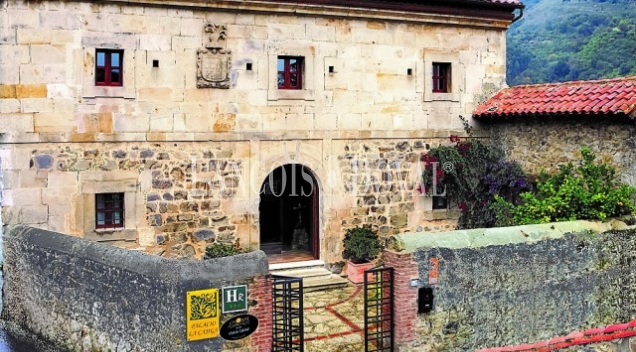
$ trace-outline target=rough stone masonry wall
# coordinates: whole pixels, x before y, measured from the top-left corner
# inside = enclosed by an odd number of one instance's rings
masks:
[[[22,223],[102,241],[111,241],[128,247],[149,246],[149,251],[159,254],[166,250],[168,256],[185,257],[201,256],[206,244],[217,241],[231,243],[238,239],[244,247],[251,245],[248,228],[250,209],[241,210],[230,205],[231,201],[249,198],[248,183],[241,184],[249,169],[249,160],[245,147],[235,143],[199,145],[191,143],[149,143],[137,144],[87,143],[80,146],[73,144],[39,144],[33,149],[14,151],[28,169],[17,169],[6,172],[8,183],[5,191],[6,201],[2,210],[6,226]],[[93,231],[85,224],[94,224],[94,207],[93,194],[103,192],[129,192],[132,196],[126,200],[125,231]]]
[[[121,245],[179,257],[200,255],[204,244],[213,240],[229,241],[235,238],[252,249],[259,245],[258,191],[245,195],[215,193],[211,198],[202,195],[219,184],[191,184],[190,158],[196,155],[201,173],[215,166],[239,165],[238,171],[220,170],[223,184],[233,183],[239,171],[243,177],[241,187],[258,188],[274,167],[293,162],[310,166],[321,186],[321,260],[338,262],[343,228],[365,223],[377,224],[382,232],[448,229],[448,214],[431,212],[430,199],[418,199],[413,186],[416,176],[413,160],[423,145],[440,143],[463,129],[458,115],[469,116],[476,105],[505,84],[505,22],[480,18],[453,18],[431,14],[403,14],[372,11],[330,12],[297,4],[303,11],[289,11],[285,4],[272,3],[223,9],[228,4],[177,1],[178,6],[149,6],[140,1],[87,2],[75,1],[35,1],[5,0],[0,9],[0,157],[5,181],[3,211],[6,225],[24,224],[90,238],[112,240]],[[227,26],[226,47],[231,53],[228,89],[197,88],[197,52],[208,40],[203,31],[206,22]],[[91,193],[126,192],[127,218],[126,231],[107,233],[91,228]],[[353,194],[341,182],[350,180],[350,165],[340,165],[352,156],[373,166],[384,160],[389,164],[405,161],[400,170],[379,174],[380,188],[369,195]],[[98,87],[94,84],[96,48],[123,49],[123,87]],[[276,61],[279,54],[305,57],[304,88],[293,94],[276,89]],[[432,62],[452,63],[451,93],[432,94],[430,83]],[[404,184],[410,193],[396,194],[394,181],[408,168],[412,173]],[[255,164],[264,166],[252,174]]]
[[[16,227],[4,239],[5,259],[4,263],[3,318],[47,339],[58,342],[61,347],[74,351],[243,351],[264,352],[271,332],[271,298],[260,293],[266,292],[267,261],[263,252],[258,252],[206,261],[171,260],[34,228]],[[239,341],[227,342],[220,338],[195,342],[186,342],[186,291],[218,287],[249,284],[250,298],[249,312],[259,319],[261,325],[253,336]],[[234,315],[226,314],[221,316],[221,324]]]
[[[344,153],[337,156],[338,163],[346,196],[351,199],[347,203],[356,205],[350,209],[344,209],[337,217],[343,228],[358,226],[369,224],[377,228],[381,236],[388,236],[406,231],[438,231],[451,229],[454,224],[451,213],[445,210],[435,211],[431,209],[431,198],[422,196],[417,190],[423,170],[423,165],[420,161],[421,156],[431,148],[447,142],[447,137],[429,139],[348,141],[344,145]]]
[[[600,117],[592,118],[580,116],[578,117],[562,117],[549,119],[539,118],[526,118],[491,124],[491,140],[493,144],[501,146],[509,158],[520,163],[527,172],[534,175],[538,175],[542,169],[551,172],[557,171],[557,165],[571,161],[575,163],[581,159],[580,151],[582,147],[589,147],[597,156],[598,160],[608,163],[616,167],[621,181],[636,186],[636,151],[636,129],[631,121],[626,121],[611,117]]]
[[[172,257],[200,257],[208,243],[237,241],[244,247],[258,248],[258,207],[260,186],[268,171],[260,161],[277,152],[289,153],[280,149],[256,148],[248,142],[195,143],[191,142],[157,143],[84,143],[37,144],[37,148],[25,146],[11,150],[5,170],[4,201],[2,211],[5,229],[16,224],[25,224],[130,248],[141,248],[151,253]],[[421,196],[416,189],[421,171],[419,156],[430,146],[444,142],[446,138],[363,141],[350,140],[333,142],[330,150],[321,142],[315,143],[319,148],[310,147],[302,148],[306,153],[315,149],[328,160],[338,160],[332,171],[330,161],[323,164],[305,162],[323,182],[321,192],[321,247],[328,262],[338,261],[342,233],[346,228],[366,224],[375,225],[383,236],[406,231],[430,231],[449,230],[454,224],[452,214],[444,210],[430,211],[430,198]],[[125,192],[125,229],[114,231],[94,229],[94,193]]]
[[[424,286],[429,282],[430,259],[434,257],[439,259],[438,285],[434,285],[434,310],[430,313],[420,314],[415,332],[416,342],[403,346],[405,351],[465,351],[488,347],[512,346],[542,341],[591,328],[636,320],[636,237],[633,230],[607,232],[599,235],[585,233],[567,234],[562,238],[543,240],[537,242],[455,249],[445,248],[422,248],[414,251],[414,259],[418,263],[419,279]]]

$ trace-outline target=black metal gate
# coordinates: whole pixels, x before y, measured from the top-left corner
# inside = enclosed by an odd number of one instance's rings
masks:
[[[365,271],[364,278],[364,312],[365,334],[365,352],[373,352],[377,351],[392,352],[394,347],[394,338],[393,334],[394,322],[393,295],[393,267],[377,267]]]
[[[272,343],[272,352],[277,352],[304,351],[303,304],[303,283],[301,278],[278,276],[273,275],[273,282],[272,292],[273,312]]]

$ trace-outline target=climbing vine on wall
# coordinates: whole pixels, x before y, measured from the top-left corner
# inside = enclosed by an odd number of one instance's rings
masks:
[[[495,200],[496,195],[514,204],[517,200],[520,192],[530,190],[530,184],[519,164],[513,161],[505,160],[504,153],[497,147],[485,144],[478,138],[473,136],[472,129],[465,118],[461,117],[468,137],[462,138],[454,135],[450,136],[450,144],[430,149],[428,153],[422,155],[421,160],[424,164],[420,192],[429,195],[438,195],[445,191],[448,198],[450,207],[456,207],[461,211],[458,223],[458,229],[492,227],[496,225],[496,218],[491,207]]]

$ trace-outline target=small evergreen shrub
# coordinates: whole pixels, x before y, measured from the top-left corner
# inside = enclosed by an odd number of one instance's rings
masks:
[[[582,159],[576,167],[570,162],[564,165],[559,165],[559,170],[554,174],[550,175],[543,171],[538,179],[536,192],[525,192],[520,194],[521,204],[515,205],[500,197],[496,197],[496,203],[490,208],[496,215],[498,226],[505,226],[575,220],[580,219],[600,220],[630,214],[636,209],[631,197],[635,190],[633,187],[619,183],[616,177],[616,171],[610,165],[595,163],[596,156],[587,148],[581,148]]]
[[[204,259],[210,259],[231,256],[246,253],[248,252],[248,250],[240,247],[237,241],[235,244],[227,243],[215,243],[207,246],[205,252]]]
[[[343,241],[343,258],[357,264],[368,262],[376,258],[379,254],[381,250],[381,244],[377,232],[372,229],[370,225],[366,225],[362,227],[357,226],[354,228],[347,229]]]

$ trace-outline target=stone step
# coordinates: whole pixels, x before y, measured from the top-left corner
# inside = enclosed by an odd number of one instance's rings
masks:
[[[320,268],[316,267],[317,268],[303,268],[287,270],[281,270],[271,271],[272,275],[277,275],[291,277],[301,277],[304,279],[317,277],[328,278],[333,274],[324,268]]]
[[[322,266],[308,266],[304,267],[299,267],[287,269],[269,270],[272,275],[303,278],[303,286],[305,292],[310,292],[345,287],[349,284],[348,280],[344,279],[338,275],[332,273]]]
[[[311,269],[316,268],[320,268],[325,269],[325,262],[320,260],[311,260],[309,261],[292,262],[284,263],[270,264],[269,267],[270,273],[278,275],[277,272],[288,270]]]
[[[303,279],[303,288],[304,292],[310,292],[326,290],[334,289],[338,289],[346,287],[350,284],[348,280],[344,279],[337,275],[333,274],[329,278],[321,277],[311,277]]]

